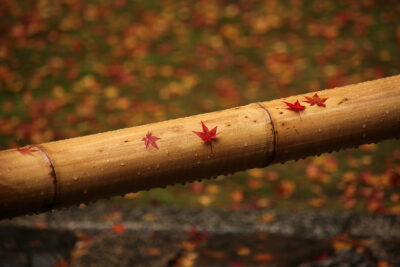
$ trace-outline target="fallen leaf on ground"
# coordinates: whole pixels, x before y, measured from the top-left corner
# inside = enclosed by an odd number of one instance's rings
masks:
[[[125,233],[126,229],[124,225],[122,224],[114,224],[112,227],[112,231],[117,234],[121,234]]]
[[[256,261],[267,262],[271,260],[272,259],[272,255],[268,253],[261,253],[259,254],[255,254],[254,256],[254,260]]]

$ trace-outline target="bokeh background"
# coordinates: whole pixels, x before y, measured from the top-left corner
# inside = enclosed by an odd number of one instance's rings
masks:
[[[5,0],[0,5],[0,148],[4,149],[73,137],[218,110],[240,105],[376,79],[400,73],[400,3],[395,0],[376,1],[372,0],[307,0],[263,1],[251,0],[229,1],[117,0],[113,1],[49,0]],[[141,205],[164,205],[218,207],[241,209],[269,208],[294,210],[318,209],[363,211],[400,214],[400,141],[390,140],[377,144],[368,144],[357,148],[265,168],[246,171],[212,180],[129,194],[98,203],[133,207]]]

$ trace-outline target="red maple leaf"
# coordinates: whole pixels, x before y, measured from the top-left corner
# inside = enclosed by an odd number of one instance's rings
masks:
[[[294,103],[288,103],[290,102],[283,101],[288,107],[288,109],[293,111],[297,113],[301,113],[299,112],[305,109],[305,106],[301,105],[298,100]]]
[[[329,98],[320,98],[316,92],[313,97],[304,96],[307,100],[302,102],[306,102],[310,104],[310,106],[312,106],[316,104],[317,105],[322,107],[326,107],[327,106],[323,103]]]
[[[126,231],[126,227],[122,224],[114,224],[111,229],[112,229],[113,232],[117,234],[122,234]]]
[[[209,130],[207,126],[201,121],[202,128],[203,132],[192,131],[194,133],[200,137],[205,143],[209,143],[211,148],[211,153],[213,156],[213,149],[212,142],[214,138],[215,140],[217,133],[216,134],[217,128],[217,126],[216,126],[211,130]]]
[[[22,148],[18,147],[17,150],[23,155],[28,155],[33,156],[32,152],[37,152],[38,150],[34,148],[30,145]]]
[[[156,141],[161,139],[161,138],[154,136],[153,136],[151,132],[148,132],[146,135],[146,137],[142,138],[143,139],[141,140],[145,142],[146,149],[148,148],[150,144],[154,147],[158,149],[159,149],[156,143]]]

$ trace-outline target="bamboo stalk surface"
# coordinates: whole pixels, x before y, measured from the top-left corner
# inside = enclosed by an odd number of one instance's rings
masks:
[[[225,110],[97,134],[36,145],[29,147],[0,151],[0,218],[6,218],[84,203],[107,197],[206,178],[256,167],[264,167],[271,164],[323,153],[400,136],[400,75],[376,80],[317,92],[320,97],[327,98],[325,107],[303,103],[307,108],[299,113],[289,110],[283,101],[292,103],[314,94],[309,93],[266,102],[256,103]],[[210,151],[210,144],[202,141],[193,131],[201,131],[201,120],[210,128],[217,126],[217,138],[212,141],[213,155]],[[143,139],[148,132],[159,138],[156,142],[158,149],[151,145],[146,149]]]

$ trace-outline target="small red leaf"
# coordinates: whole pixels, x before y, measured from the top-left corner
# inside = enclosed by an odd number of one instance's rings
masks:
[[[290,103],[285,101],[283,101],[288,107],[288,109],[293,111],[297,113],[299,113],[305,109],[305,106],[301,105],[298,100],[294,103]]]
[[[121,234],[125,233],[126,229],[124,225],[122,224],[114,224],[112,227],[112,231],[117,234]]]
[[[144,138],[142,138],[142,141],[146,142],[145,143],[146,150],[148,148],[150,144],[154,147],[158,149],[159,149],[156,143],[156,141],[160,140],[161,138],[154,136],[153,136],[151,132],[148,132]]]
[[[158,248],[148,248],[147,253],[147,255],[152,256],[157,256],[161,254],[161,250]]]
[[[267,262],[271,261],[272,257],[273,258],[271,254],[267,253],[259,253],[254,255],[254,260],[263,262]]]
[[[192,131],[194,133],[202,139],[205,143],[209,143],[211,148],[211,154],[213,154],[213,148],[212,143],[213,139],[215,139],[217,135],[217,126],[216,126],[211,130],[209,130],[207,126],[201,121],[202,128],[203,132]]]
[[[316,105],[315,104],[321,107],[326,107],[325,102],[328,98],[320,98],[316,92],[313,97],[303,96],[308,100],[302,101],[310,104],[310,106]]]
[[[17,148],[18,151],[23,155],[28,155],[33,156],[33,154],[31,153],[39,151],[31,146],[26,146],[28,147],[21,148]]]

